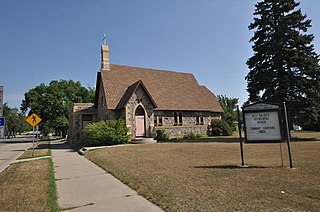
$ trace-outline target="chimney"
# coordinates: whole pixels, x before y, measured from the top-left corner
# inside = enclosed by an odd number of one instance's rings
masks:
[[[101,67],[100,71],[108,71],[110,70],[109,59],[109,48],[107,44],[102,44],[101,49]]]

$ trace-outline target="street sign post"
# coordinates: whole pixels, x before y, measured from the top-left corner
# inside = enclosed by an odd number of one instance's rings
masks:
[[[26,122],[30,124],[33,128],[33,154],[32,154],[34,157],[34,148],[35,132],[35,126],[36,126],[40,123],[42,119],[39,117],[34,113],[33,114],[29,116],[26,120]]]
[[[0,139],[3,139],[4,137],[4,133],[5,119],[4,117],[0,117]]]
[[[0,117],[3,117],[3,86],[0,86]]]
[[[5,127],[5,123],[3,115],[3,86],[0,86],[0,139],[3,139],[4,137],[4,136],[5,130],[4,132]]]
[[[4,103],[0,102],[0,117],[3,117],[3,104]]]

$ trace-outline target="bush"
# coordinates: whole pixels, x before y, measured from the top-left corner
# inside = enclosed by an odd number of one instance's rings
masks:
[[[192,140],[192,139],[196,139],[202,137],[198,134],[194,134],[192,131],[188,134],[183,136],[183,139]]]
[[[231,128],[228,123],[222,120],[218,119],[215,119],[211,121],[211,125],[208,126],[208,136],[228,136],[232,135],[232,131]]]
[[[159,129],[157,130],[156,131],[156,140],[159,141],[168,141],[169,139],[169,135],[166,134],[164,129]]]
[[[125,124],[123,120],[110,120],[106,121],[102,121],[95,123],[90,124],[85,127],[84,134],[85,143],[92,145],[112,145],[123,144],[128,142],[128,129]]]

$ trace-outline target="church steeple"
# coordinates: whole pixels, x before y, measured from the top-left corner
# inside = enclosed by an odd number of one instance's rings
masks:
[[[104,35],[103,41],[104,41],[101,47],[101,66],[100,71],[108,71],[110,70],[109,57],[109,48],[106,41],[106,35]]]

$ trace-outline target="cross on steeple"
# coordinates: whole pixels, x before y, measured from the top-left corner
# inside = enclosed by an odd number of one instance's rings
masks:
[[[107,45],[107,35],[105,33],[103,36],[103,44],[106,45]]]

